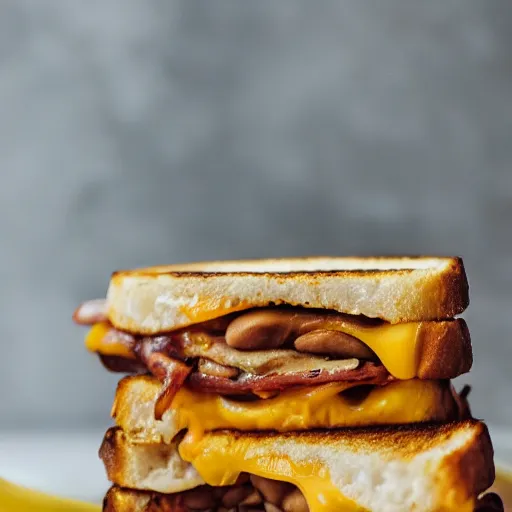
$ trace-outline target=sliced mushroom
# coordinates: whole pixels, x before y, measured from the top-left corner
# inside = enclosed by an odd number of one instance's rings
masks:
[[[366,360],[377,360],[375,353],[366,345],[361,341],[355,337],[340,331],[325,330],[314,330],[302,335],[295,340],[294,345],[297,351],[333,356],[337,358],[354,358]]]

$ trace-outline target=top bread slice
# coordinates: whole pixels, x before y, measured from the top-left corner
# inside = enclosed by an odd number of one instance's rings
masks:
[[[107,296],[108,317],[116,328],[139,334],[158,334],[215,318],[237,311],[280,304],[333,310],[343,313],[381,319],[393,323],[451,318],[463,312],[469,303],[467,280],[462,260],[455,257],[317,257],[307,258],[196,263],[156,267],[113,273]]]

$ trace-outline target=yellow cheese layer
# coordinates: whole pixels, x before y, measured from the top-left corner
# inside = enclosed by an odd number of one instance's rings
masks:
[[[133,359],[136,357],[130,347],[113,337],[109,337],[108,334],[112,327],[108,322],[101,322],[103,323],[98,323],[93,326],[86,337],[85,342],[86,347],[89,351],[108,356],[117,356],[125,358]]]
[[[177,394],[172,403],[176,425],[179,430],[186,429],[199,441],[204,432],[222,429],[232,429],[246,431],[275,430],[283,432],[287,431],[381,424],[395,424],[419,422],[427,420],[446,419],[454,408],[454,403],[448,388],[435,381],[422,381],[415,379],[407,381],[396,381],[382,387],[375,387],[365,396],[357,399],[353,396],[346,396],[339,393],[358,384],[356,383],[332,383],[313,387],[292,389],[281,392],[277,397],[250,402],[232,400],[216,394],[196,392],[184,387]]]
[[[397,324],[388,324],[373,326],[364,326],[348,322],[342,325],[334,324],[332,326],[326,325],[325,329],[332,328],[351,335],[359,339],[372,349],[391,375],[398,379],[411,379],[417,376],[418,365],[417,348],[418,333],[422,322],[416,322]],[[107,336],[109,326],[108,322],[94,325],[86,339],[86,347],[91,351],[107,355],[114,355],[133,358],[133,354],[126,345],[109,340]]]

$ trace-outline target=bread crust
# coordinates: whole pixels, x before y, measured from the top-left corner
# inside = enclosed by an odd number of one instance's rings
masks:
[[[166,493],[172,493],[179,492],[193,488],[204,483],[202,479],[193,467],[181,459],[177,450],[179,439],[169,444],[142,443],[130,438],[119,428],[113,427],[106,432],[98,454],[104,463],[108,479],[119,486],[144,490],[151,490]]]
[[[475,493],[478,495],[487,490],[494,482],[495,478],[494,451],[486,425],[481,422],[474,424],[476,441],[471,444],[467,450],[461,451],[456,451],[444,460],[438,474],[439,481],[441,488],[444,488],[444,493],[448,496],[454,493],[453,502],[460,502],[470,499]],[[460,480],[471,483],[470,487],[457,485]],[[468,492],[472,488],[472,495]]]
[[[313,308],[329,309],[344,313],[382,319],[392,323],[451,318],[463,312],[469,303],[468,285],[462,259],[454,257],[439,258],[429,257],[336,258],[319,257],[313,258],[194,263],[115,272],[112,277],[107,295],[108,318],[118,329],[141,334],[156,334],[169,331],[245,309],[283,304]]]
[[[149,504],[156,499],[155,493],[127,489],[123,489],[115,485],[108,490],[103,501],[103,512],[146,512]]]
[[[421,323],[418,334],[418,379],[451,379],[470,371],[473,361],[473,355],[470,334],[466,323],[462,318],[450,321]]]

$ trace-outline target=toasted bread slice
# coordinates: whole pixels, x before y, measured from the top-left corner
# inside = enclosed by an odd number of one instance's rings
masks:
[[[109,490],[105,498],[103,512],[187,512],[194,509],[188,508],[185,503],[185,498],[180,499],[179,495],[168,495],[152,492],[124,489],[117,486],[113,486]],[[503,512],[503,505],[499,497],[495,494],[490,493],[481,497],[476,504],[473,512]],[[265,512],[266,509],[259,505],[251,505],[250,512]],[[229,509],[233,512],[238,512],[247,511],[247,505],[242,505],[241,507]],[[281,512],[280,508],[275,506],[271,507],[267,504],[268,509],[277,512]],[[223,507],[211,509],[212,511],[225,510],[229,510]],[[252,498],[247,497],[248,501]]]
[[[296,508],[292,509],[288,506],[294,504],[293,500],[297,500],[298,489],[283,482],[272,482],[272,502],[267,502],[265,507],[265,497],[251,482],[248,475],[245,475],[237,485],[219,487],[203,486],[177,494],[164,494],[153,492],[124,489],[117,486],[112,486],[107,493],[104,500],[104,512],[186,512],[190,510],[244,512],[266,512],[266,510],[277,512],[282,512],[282,507],[277,507],[276,501],[282,498],[288,511],[299,512]],[[304,499],[299,493],[299,497],[304,505]],[[305,510],[302,506],[299,510]]]
[[[242,512],[265,512],[265,500],[268,508],[270,503],[275,506],[284,504],[288,511],[297,499],[297,493],[303,504],[306,502],[298,489],[284,482],[270,482],[272,492],[272,496],[267,496],[258,490],[257,484],[268,483],[264,478],[254,483],[255,478],[244,474],[234,486],[213,487],[205,485],[190,490],[175,494],[165,494],[147,491],[140,491],[125,489],[114,485],[108,491],[104,501],[104,510],[112,512],[118,511],[171,512],[185,512],[191,510],[198,510]],[[293,512],[299,512],[295,506]],[[266,510],[275,510],[274,507]],[[283,507],[278,507],[280,512]],[[266,501],[269,497],[272,501]],[[303,506],[300,510],[304,510]]]
[[[365,509],[381,512],[419,512],[472,510],[478,496],[490,486],[494,479],[493,450],[485,424],[474,420],[439,425],[428,425],[333,430],[281,434],[222,431],[210,433],[199,439],[181,441],[179,453],[192,463],[206,483],[213,486],[234,484],[241,472],[294,483],[301,489],[313,511],[321,493],[337,506],[347,499]],[[167,482],[178,480],[168,460],[176,458],[176,451],[171,451],[168,445],[141,444],[129,439],[118,429],[112,429],[107,435],[101,451],[110,478],[117,483],[129,481],[132,488],[161,491]],[[126,468],[146,468],[139,482],[139,473],[134,472],[129,476],[110,471],[108,466],[121,466],[116,461],[120,459],[131,459]]]
[[[207,393],[196,392],[186,388],[179,391],[175,399],[176,409],[168,410],[160,421],[154,418],[155,403],[161,391],[161,383],[152,376],[129,376],[119,382],[112,412],[117,424],[130,436],[148,442],[159,442],[170,443],[183,428],[212,430],[231,429],[247,431],[260,430],[290,431],[353,426],[396,424],[455,420],[459,418],[459,408],[448,381],[422,381],[418,380],[396,381],[384,386],[376,386],[370,390],[367,386],[359,387],[360,396],[355,387],[343,392],[349,385],[341,383],[285,391],[275,397],[255,402],[242,401]]]
[[[204,483],[204,482],[195,469],[181,458],[178,452],[178,439],[169,444],[142,444],[132,441],[119,429],[111,428],[106,433],[99,452],[100,457],[104,463],[109,480],[121,486],[143,490],[153,490],[164,493],[175,493],[193,488]]]
[[[153,334],[169,331],[246,309],[278,304],[335,310],[344,313],[382,319],[392,323],[451,318],[465,310],[469,302],[467,278],[461,258],[413,257],[352,258],[348,257],[317,257],[308,258],[214,262],[164,266],[128,271],[121,271],[113,274],[107,296],[108,315],[111,322],[120,329],[134,333]]]

